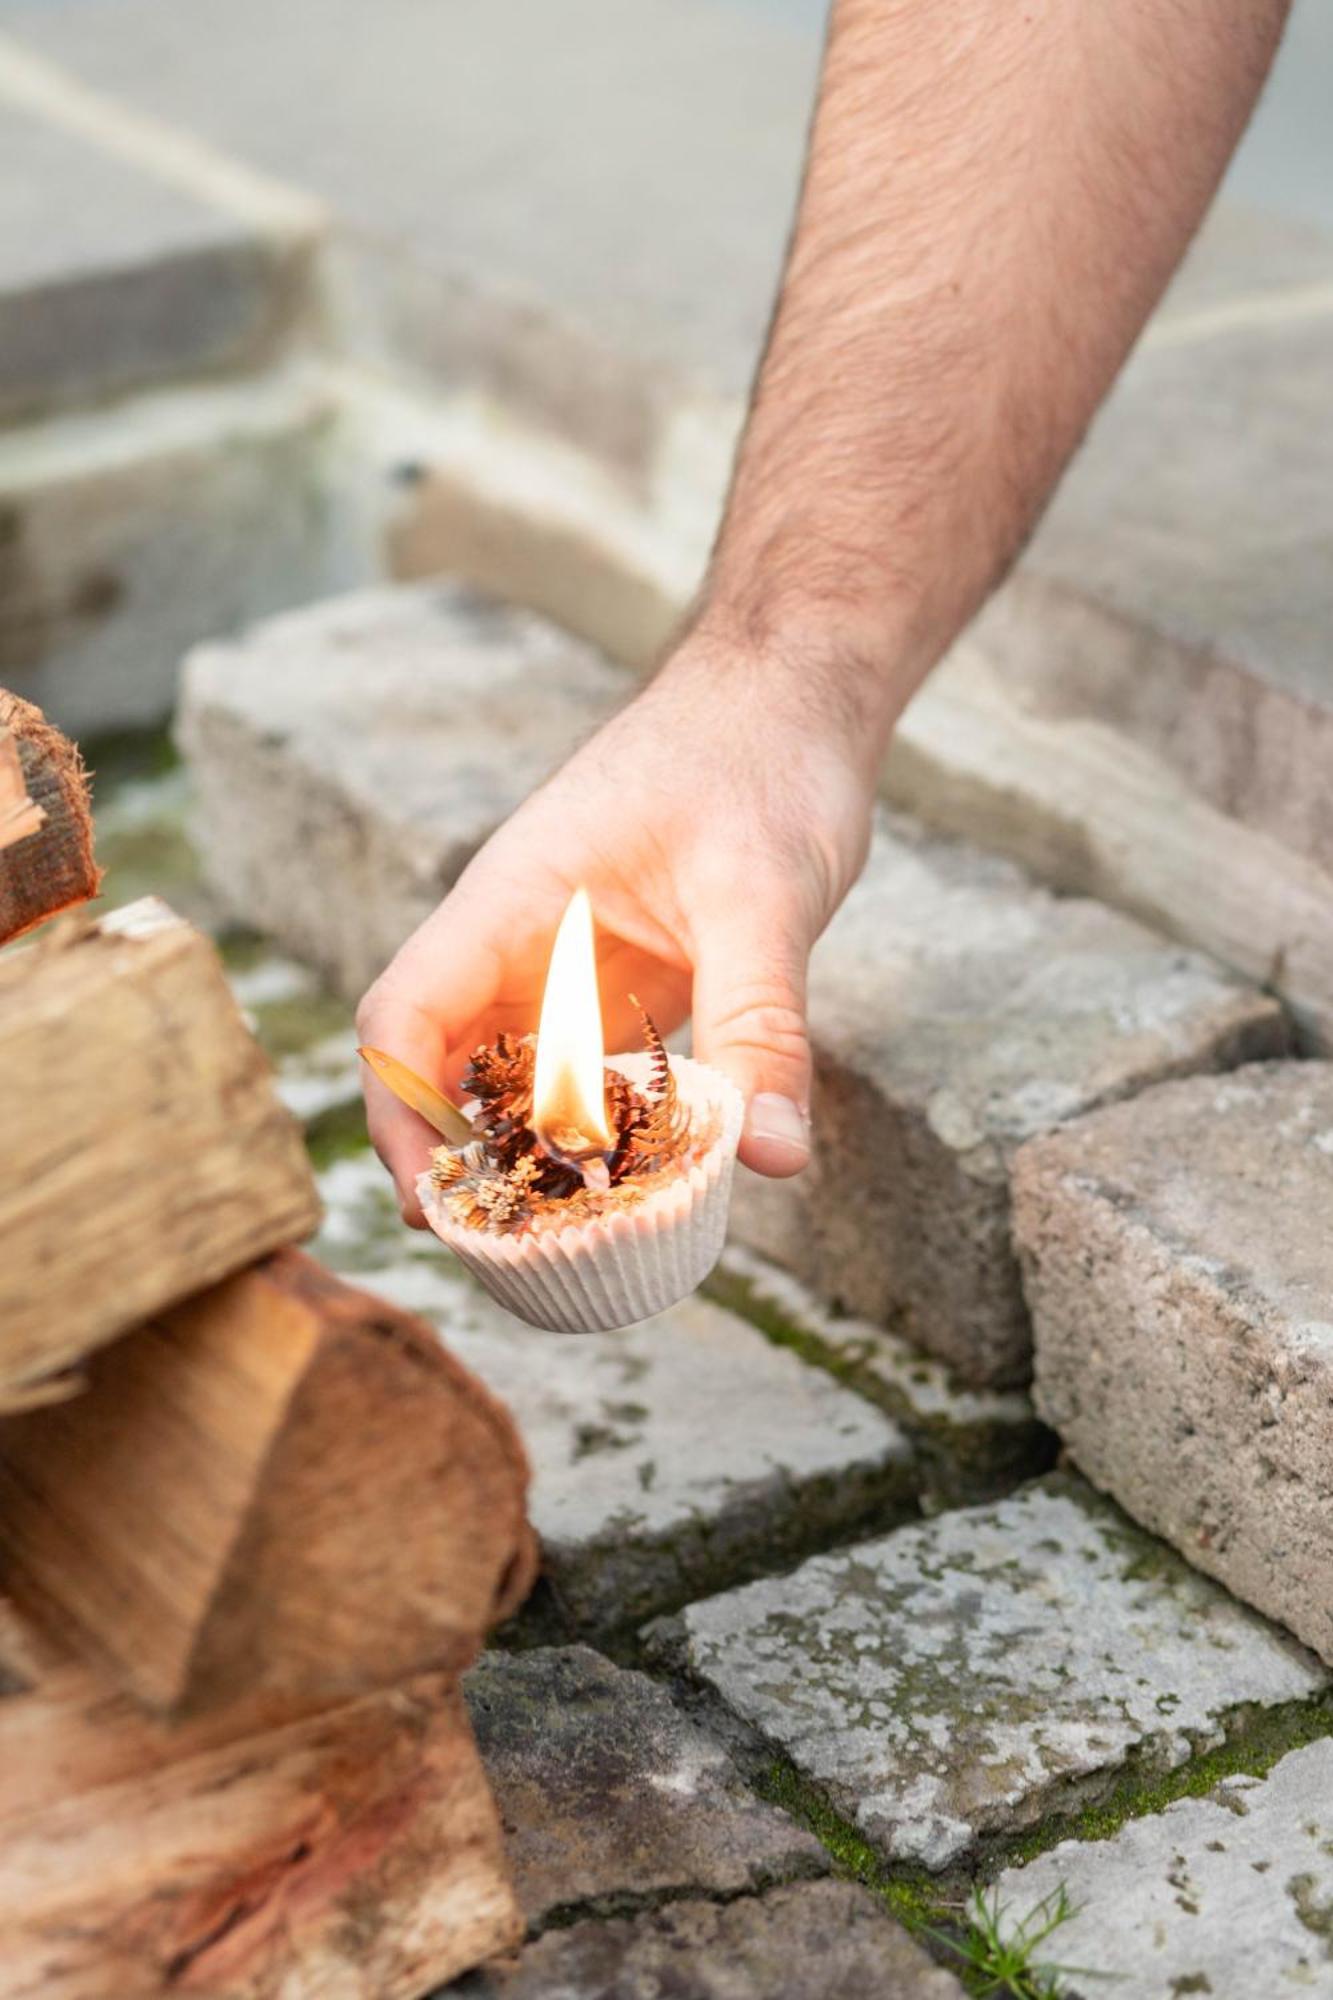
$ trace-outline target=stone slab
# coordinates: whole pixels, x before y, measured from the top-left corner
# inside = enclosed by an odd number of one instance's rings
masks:
[[[14,422],[154,383],[259,365],[270,359],[307,309],[310,244],[289,234],[266,232],[169,184],[91,141],[7,105],[0,127],[0,420]]]
[[[759,1324],[772,1338],[825,1367],[885,1410],[910,1439],[919,1457],[918,1494],[924,1511],[983,1500],[1010,1491],[1019,1480],[1050,1468],[1057,1441],[1037,1418],[1030,1397],[1021,1390],[971,1389],[959,1383],[945,1366],[886,1329],[826,1307],[801,1282],[763,1256],[731,1242],[707,1285],[709,1295]]]
[[[1327,653],[1333,490],[1324,473],[1333,451],[1333,248],[1325,251],[1325,313],[1223,328],[1203,340],[1148,338],[1126,367],[1028,549],[1020,575],[974,629],[1021,705],[1040,717],[1095,719],[1157,755],[1209,804],[1327,868],[1333,868],[1333,813],[1317,776],[1333,733],[1333,684]]]
[[[963,1510],[809,1562],[794,1572],[694,1604],[654,1633],[655,1643],[781,1753],[887,1858],[938,1870],[961,1863],[989,1838],[1007,1835],[1099,1796],[1131,1759],[1140,1770],[1171,1768],[1226,1737],[1233,1711],[1305,1698],[1329,1684],[1314,1657],[1202,1578],[1080,1482],[1055,1477],[990,1507]]]
[[[469,1713],[501,1817],[518,1900],[530,1935],[579,1915],[620,1915],[681,1892],[732,1896],[828,1870],[827,1856],[814,1836],[747,1790],[725,1750],[676,1708],[663,1688],[640,1673],[625,1671],[584,1646],[484,1656],[464,1682]]]
[[[362,506],[345,506],[340,494],[336,407],[324,382],[295,368],[255,380],[163,391],[108,410],[70,415],[0,433],[0,678],[75,736],[161,722],[172,707],[181,655],[200,638],[231,631],[248,620],[365,580],[377,558]]]
[[[1064,1885],[1075,1915],[1049,1940],[1052,1957],[1096,1975],[1065,1974],[1052,1987],[1061,2000],[1091,2000],[1106,1990],[1132,1993],[1135,2000],[1181,2000],[1192,1994],[1214,2000],[1255,2000],[1258,1995],[1333,1994],[1333,1743],[1327,1739],[1289,1753],[1263,1778],[1226,1778],[1208,1797],[1178,1801],[1156,1816],[1133,1820],[1108,1842],[1065,1842],[1028,1865],[1002,1874],[996,1890],[1010,1922]]]
[[[1333,1209],[1333,1064],[1311,1061],[1247,1067],[1231,1077],[1170,1084],[1025,1148],[1015,1168],[1015,1224],[1037,1336],[1037,1402],[1088,1476],[1205,1571],[1288,1626],[1333,1662],[1333,1254],[1326,1222]]]
[[[412,929],[431,911],[484,839],[626,694],[625,679],[599,655],[531,615],[497,605],[457,585],[435,584],[364,591],[262,625],[234,643],[202,646],[184,664],[178,734],[197,784],[202,848],[213,882],[230,907],[324,970],[347,997],[358,999]]]
[[[526,1328],[471,1284],[435,1239],[404,1230],[384,1172],[369,1152],[338,1161],[319,1178],[327,1218],[315,1252],[336,1269],[361,1275],[378,1293],[434,1320],[451,1350],[509,1405],[534,1463],[529,1512],[542,1540],[545,1578],[559,1619],[594,1632],[615,1630],[857,1527],[912,1508],[918,1479],[917,1457],[907,1435],[883,1412],[722,1308],[698,1297],[621,1334],[564,1337]]]
[[[458,2000],[656,2000],[670,1995],[685,2000],[862,2000],[963,2000],[963,1989],[951,1973],[934,1964],[866,1891],[844,1881],[794,1885],[722,1905],[689,1899],[630,1920],[606,1923],[584,1922],[550,1933],[526,1948],[511,1968],[485,1968],[447,1989]]]
[[[864,873],[812,955],[809,1007],[815,1058],[813,1164],[799,1180],[785,1185],[742,1177],[733,1202],[732,1234],[795,1269],[818,1293],[861,1317],[888,1324],[974,1382],[1015,1383],[1029,1372],[1030,1335],[1009,1235],[1008,1160],[1021,1141],[1103,1102],[1131,1095],[1164,1076],[1220,1068],[1287,1048],[1289,1033],[1274,1001],[1240,985],[1209,961],[1086,899],[1056,898],[1002,859],[922,834],[911,822],[883,816]]]

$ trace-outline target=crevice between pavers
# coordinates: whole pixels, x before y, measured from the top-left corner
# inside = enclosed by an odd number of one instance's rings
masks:
[[[901,1428],[919,1454],[919,1496],[928,1511],[1002,1497],[1029,1479],[1052,1468],[1059,1452],[1059,1439],[1033,1412],[1031,1424],[1007,1426],[998,1421],[965,1424],[944,1416],[931,1416],[914,1407],[909,1396],[878,1376],[850,1353],[841,1352],[763,1293],[757,1282],[722,1262],[700,1287],[705,1296],[749,1323],[775,1346],[788,1349],[809,1365],[822,1369],[845,1387],[882,1410]],[[923,1365],[938,1366],[930,1357],[922,1355]]]
[[[770,1539],[737,1534],[729,1549],[699,1560],[691,1575],[682,1575],[675,1588],[643,1589],[613,1618],[581,1615],[562,1598],[559,1573],[543,1567],[532,1593],[510,1621],[491,1636],[496,1648],[515,1651],[580,1642],[593,1645],[619,1666],[643,1667],[640,1632],[644,1625],[674,1618],[692,1604],[752,1582],[789,1575],[815,1556],[833,1554],[923,1518],[912,1466],[891,1465],[865,1479],[865,1505],[830,1521],[818,1502],[822,1487],[846,1489],[847,1480],[836,1472],[789,1487],[792,1496],[781,1526]],[[711,1521],[702,1517],[635,1545],[635,1562],[642,1555],[650,1566],[659,1563],[662,1571],[681,1568],[681,1547],[730,1540],[736,1526],[724,1517]],[[603,1553],[612,1558],[624,1545],[610,1542]]]
[[[558,1903],[531,1924],[524,1940],[530,1944],[545,1933],[570,1928],[583,1921],[609,1922],[639,1917],[683,1902],[706,1903],[719,1907],[762,1898],[773,1890],[798,1883],[824,1879],[825,1872],[813,1857],[809,1865],[761,1872],[752,1883],[727,1890],[683,1883],[640,1892],[615,1892]]]
[[[957,1907],[972,1889],[1068,1840],[1095,1842],[1110,1839],[1128,1822],[1156,1815],[1180,1798],[1207,1796],[1223,1779],[1239,1775],[1262,1778],[1289,1752],[1333,1736],[1333,1691],[1269,1707],[1248,1702],[1226,1711],[1218,1721],[1224,1740],[1201,1748],[1179,1765],[1165,1768],[1146,1746],[1132,1749],[1115,1767],[1057,1788],[1033,1823],[1019,1830],[986,1832],[974,1843],[966,1859],[935,1874],[915,1864],[889,1861],[775,1743],[726,1708],[720,1699],[659,1650],[647,1646],[639,1668],[666,1682],[676,1704],[724,1743],[746,1783],[765,1801],[778,1806],[819,1839],[839,1872],[872,1889],[909,1928],[936,1921]]]

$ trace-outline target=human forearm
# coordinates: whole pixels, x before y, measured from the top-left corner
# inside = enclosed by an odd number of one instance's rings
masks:
[[[803,697],[843,707],[859,742],[877,748],[915,686],[1010,564],[1201,217],[1262,83],[1286,13],[1286,0],[1043,0],[1025,7],[1008,0],[836,0],[797,231],[698,625],[716,649],[806,678]]]

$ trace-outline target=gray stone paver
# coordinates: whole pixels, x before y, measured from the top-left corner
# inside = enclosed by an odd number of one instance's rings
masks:
[[[909,821],[883,815],[865,870],[812,956],[809,1009],[815,1058],[813,1167],[791,1185],[744,1180],[733,1202],[732,1233],[791,1266],[820,1294],[862,1317],[889,1324],[975,1382],[1023,1380],[1030,1366],[1030,1332],[1010,1240],[1008,1161],[1017,1144],[1036,1133],[1162,1078],[1285,1051],[1290,1034],[1274,1001],[1234,981],[1213,964],[1097,903],[1053,896],[1011,865],[970,846],[927,837]]]
[[[357,1000],[407,935],[434,907],[482,841],[628,691],[625,678],[596,653],[541,620],[449,584],[356,592],[268,622],[234,643],[201,646],[185,663],[178,730],[196,781],[202,854],[209,874],[228,906],[325,971],[348,999]]]
[[[739,1243],[728,1244],[709,1288],[738,1308],[802,1340],[810,1340],[835,1370],[848,1370],[857,1387],[881,1403],[920,1448],[922,1459],[920,1490],[928,1510],[988,1498],[1050,1465],[1055,1441],[1037,1418],[1030,1397],[1021,1390],[970,1389],[956,1381],[945,1366],[886,1329],[826,1307],[799,1279]]]
[[[448,1989],[459,2000],[668,2000],[834,2000],[963,2000],[963,1989],[952,1974],[933,1964],[865,1891],[846,1882],[786,1886],[724,1905],[687,1900],[628,1921],[580,1924],[548,1934],[523,1951],[512,1969],[485,1969]]]
[[[512,1408],[534,1464],[531,1514],[541,1536],[547,1572],[563,1612],[592,1630],[624,1625],[709,1588],[756,1560],[771,1563],[835,1530],[851,1532],[868,1513],[910,1507],[916,1490],[915,1456],[906,1434],[881,1411],[721,1308],[697,1297],[636,1328],[615,1334],[569,1337],[526,1328],[467,1281],[436,1239],[406,1232],[379,1162],[368,1153],[337,1162],[319,1179],[328,1214],[315,1252],[393,1301],[434,1319],[448,1346]]]
[[[964,1860],[986,1834],[1008,1833],[1072,1805],[1134,1758],[1145,1768],[1170,1768],[1226,1735],[1228,1713],[1244,1704],[1271,1705],[1306,1697],[1329,1683],[1314,1657],[1193,1572],[1078,1481],[1056,1478],[989,1507],[963,1510],[809,1562],[790,1575],[761,1581],[690,1607],[654,1635],[660,1647],[778,1749],[887,1857],[938,1869]]]
[[[1333,1063],[1299,1062],[1247,1067],[1231,1076],[1168,1085],[1024,1149],[1016,1171],[1016,1226],[1037,1333],[1039,1405],[1087,1475],[1194,1562],[1333,1659],[1333,1252],[1326,1221],[1333,1210]]]
[[[640,1673],[623,1670],[584,1646],[485,1655],[464,1682],[469,1713],[502,1820],[519,1903],[531,1933],[570,1913],[623,1915],[632,1905],[683,1891],[732,1896],[779,1881],[827,1872],[828,1860],[818,1842],[783,1813],[748,1792],[723,1748],[676,1708],[663,1688]]]
[[[1064,1885],[1076,1913],[1050,1940],[1051,1956],[1099,1976],[1069,1974],[1056,1981],[1059,1994],[1091,2000],[1104,1992],[1122,1992],[1136,2000],[1180,2000],[1191,1994],[1222,2000],[1276,2000],[1279,1995],[1333,1995],[1333,1742],[1327,1739],[1287,1754],[1264,1778],[1227,1778],[1208,1797],[1178,1801],[1160,1814],[1132,1821],[1107,1842],[1068,1842],[998,1879],[997,1894],[1012,1918]]]

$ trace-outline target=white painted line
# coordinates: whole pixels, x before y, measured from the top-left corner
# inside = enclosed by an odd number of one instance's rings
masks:
[[[1191,313],[1151,321],[1139,346],[1154,349],[1183,346],[1235,332],[1291,324],[1333,313],[1333,280],[1227,301]]]
[[[314,197],[229,158],[189,134],[134,111],[79,82],[57,66],[37,56],[12,37],[0,33],[0,99],[35,114],[205,202],[271,233],[312,236],[327,226],[327,211]]]

